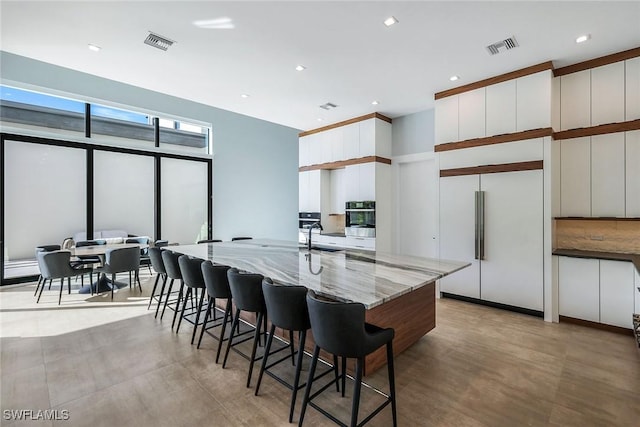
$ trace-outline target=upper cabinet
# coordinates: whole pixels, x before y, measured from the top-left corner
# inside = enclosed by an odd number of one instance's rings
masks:
[[[640,57],[630,59],[625,61],[625,119],[628,121],[638,119],[640,119]]]
[[[591,126],[610,123],[625,121],[625,65],[623,61],[618,62],[591,69]]]
[[[478,138],[486,136],[485,119],[485,100],[486,92],[484,88],[477,89],[459,94],[459,139],[464,140]]]
[[[511,80],[486,87],[486,135],[497,135],[516,132],[516,80]]]
[[[545,128],[550,127],[551,114],[552,76],[552,72],[548,70],[541,72],[532,74],[516,79],[516,131],[518,132],[533,129]]]
[[[561,100],[560,123],[562,130],[589,127],[591,124],[591,101],[590,84],[591,78],[590,69],[578,72],[561,76]]]
[[[455,95],[435,100],[435,140],[436,144],[451,142],[460,140],[458,133],[458,106],[459,102],[458,95]]]

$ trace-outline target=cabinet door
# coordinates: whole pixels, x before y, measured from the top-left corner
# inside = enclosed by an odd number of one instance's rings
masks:
[[[550,70],[541,72],[522,77],[516,80],[516,131],[522,131],[526,130],[551,127],[551,96],[552,74]]]
[[[308,136],[309,150],[309,165],[314,165],[322,163],[322,146],[321,142],[322,138],[321,133],[316,133]]]
[[[439,99],[435,101],[435,143],[438,144],[457,141],[460,139],[458,135],[458,95],[455,95]]]
[[[355,237],[349,236],[345,238],[345,246],[351,248],[359,249],[364,250],[375,250],[375,238]]]
[[[317,134],[317,142],[320,146],[321,154],[321,158],[319,163],[328,163],[332,161],[332,144],[334,140],[341,139],[341,133],[338,128],[325,131]]]
[[[359,169],[359,198],[355,200],[360,200],[375,201],[376,197],[375,162],[370,162],[357,165]]]
[[[538,170],[480,175],[480,187],[484,194],[484,256],[481,263],[480,299],[539,311],[543,311],[543,248],[543,170]]]
[[[345,214],[345,204],[346,200],[345,195],[345,169],[335,169],[330,171],[331,199],[331,206],[330,213]]]
[[[635,309],[634,313],[639,314],[640,314],[640,274],[637,269],[634,269],[634,291]]]
[[[310,212],[309,205],[309,171],[305,171],[303,172],[299,172],[299,212]]]
[[[309,180],[308,193],[309,203],[308,207],[310,212],[321,212],[321,170],[313,170],[308,172],[309,176]]]
[[[310,158],[310,149],[309,136],[306,136],[299,138],[299,166],[305,166],[309,165]]]
[[[591,214],[595,217],[625,217],[625,137],[624,133],[591,136],[591,199],[592,203]]]
[[[559,293],[559,315],[596,322],[600,322],[599,315],[599,261],[596,259],[585,259],[565,257],[559,257],[558,261]]]
[[[560,158],[561,167],[560,181],[561,187],[561,216],[591,217],[591,191],[590,187],[591,183],[590,170],[591,165],[590,152],[590,137],[584,137],[565,140],[560,141],[561,159]]]
[[[626,183],[626,217],[640,217],[640,130],[636,131],[626,132],[625,137],[625,161]]]
[[[561,130],[589,127],[591,124],[590,69],[578,72],[561,76],[561,116],[560,120]]]
[[[462,93],[459,96],[459,139],[464,140],[477,138],[485,136],[485,123],[486,119],[485,114],[485,87],[478,89]]]
[[[359,145],[360,133],[359,123],[352,123],[343,127],[343,160],[349,159],[353,159],[359,157]]]
[[[634,267],[631,262],[600,260],[600,322],[606,324],[627,328],[632,328],[632,316],[634,308],[633,296],[634,288]]]
[[[392,124],[380,119],[375,119],[375,155],[387,158],[392,158]]]
[[[640,119],[640,57],[636,57],[625,61],[625,118],[627,121]]]
[[[346,201],[356,201],[361,200],[359,197],[360,188],[359,165],[350,165],[345,167],[344,171],[345,189],[345,195]]]
[[[591,69],[591,126],[616,122],[623,122],[625,119],[625,63],[621,61]]]
[[[491,85],[486,87],[486,135],[490,136],[516,132],[516,80],[510,80],[497,84]]]
[[[335,138],[330,141],[331,151],[331,162],[341,161],[345,159],[344,154],[344,142],[346,135],[347,126],[343,126],[345,127],[340,127],[339,135]]]
[[[360,127],[359,132],[359,150],[358,157],[364,157],[371,156],[375,155],[375,121],[378,119],[367,119],[369,120],[360,121],[359,123]]]
[[[475,191],[479,191],[479,175],[474,175],[439,178],[440,194],[440,258],[466,262],[470,262],[471,266],[461,270],[450,276],[440,279],[440,291],[475,298],[480,298],[480,263],[475,258]]]

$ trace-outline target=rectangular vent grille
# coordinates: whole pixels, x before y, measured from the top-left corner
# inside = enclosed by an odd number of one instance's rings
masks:
[[[515,48],[519,46],[514,36],[506,39],[492,44],[486,47],[486,48],[491,55],[494,55],[504,51],[509,50]]]
[[[328,102],[324,104],[319,106],[321,108],[327,110],[329,110],[337,107],[338,105]]]
[[[174,41],[154,33],[150,32],[146,39],[144,41],[145,44],[155,47],[164,51],[167,51],[170,46],[174,43]]]

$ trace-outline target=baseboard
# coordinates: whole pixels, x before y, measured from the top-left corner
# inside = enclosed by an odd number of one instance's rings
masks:
[[[449,298],[463,301],[505,310],[533,316],[538,317],[544,317],[544,312],[530,309],[504,304],[494,302],[470,297],[457,295],[444,292],[441,292],[441,297]]]

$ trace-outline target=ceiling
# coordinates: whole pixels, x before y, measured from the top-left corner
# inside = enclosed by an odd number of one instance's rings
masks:
[[[433,93],[550,60],[558,67],[640,46],[640,2],[586,1],[534,2],[512,1],[475,2],[393,1],[291,1],[287,2],[265,1],[109,1],[1,1],[1,50],[304,130],[308,130],[376,111],[393,118],[433,107]],[[149,30],[176,41],[166,52],[143,44]],[[484,47],[514,35],[520,47],[491,56]],[[206,29],[195,26],[194,21],[231,17],[235,29]],[[392,14],[400,21],[388,28],[382,22]],[[589,32],[590,41],[576,45],[575,37]],[[339,105],[329,112],[318,107],[328,102]],[[102,47],[100,53],[88,50],[89,43]],[[303,72],[294,70],[298,63],[307,67]],[[448,80],[453,74],[461,77],[456,83]]]

